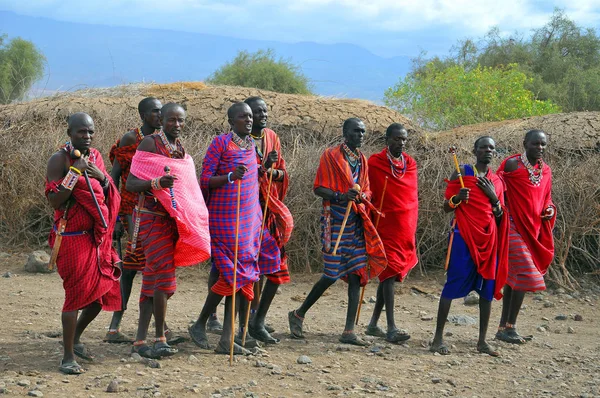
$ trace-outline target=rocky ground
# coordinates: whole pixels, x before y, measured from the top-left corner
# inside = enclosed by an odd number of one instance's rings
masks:
[[[294,283],[284,287],[282,293],[276,297],[269,319],[282,342],[255,356],[237,358],[233,366],[229,366],[228,357],[199,349],[191,341],[179,345],[180,354],[155,364],[142,362],[130,355],[131,346],[102,343],[111,314],[102,313],[84,335],[84,341],[97,357],[95,362],[84,364],[88,372],[80,376],[64,376],[57,369],[61,357],[60,334],[60,313],[63,297],[60,278],[55,274],[28,274],[23,271],[26,255],[4,255],[0,261],[0,314],[0,395],[62,397],[97,397],[110,395],[109,390],[122,397],[187,396],[224,397],[355,396],[485,397],[524,396],[589,397],[600,396],[600,354],[599,323],[595,316],[600,290],[588,283],[581,292],[566,293],[563,289],[527,296],[519,322],[521,333],[535,335],[533,341],[521,347],[493,341],[494,325],[490,331],[490,342],[499,348],[502,357],[494,358],[476,353],[477,325],[447,324],[446,339],[452,350],[451,356],[433,355],[426,349],[434,328],[438,297],[444,275],[425,278],[413,276],[399,288],[396,303],[397,322],[413,335],[405,345],[391,345],[380,339],[371,339],[372,346],[365,348],[341,345],[337,340],[343,324],[347,299],[344,283],[335,284],[309,313],[305,322],[307,339],[303,341],[289,339],[286,313],[300,304],[318,275],[294,276]],[[200,311],[206,292],[206,272],[202,269],[192,268],[179,271],[179,289],[169,304],[168,322],[177,333],[187,336],[187,328]],[[462,300],[456,300],[451,315],[464,315],[453,320],[468,322],[478,318],[477,306],[465,306]],[[375,295],[376,283],[368,286],[359,329],[362,333],[373,307],[371,297]],[[136,327],[137,309],[133,308],[126,315],[122,331],[133,337]],[[497,302],[493,307],[492,326],[499,317],[500,306]],[[216,342],[218,336],[211,335],[211,342]],[[135,288],[139,290],[139,277]]]

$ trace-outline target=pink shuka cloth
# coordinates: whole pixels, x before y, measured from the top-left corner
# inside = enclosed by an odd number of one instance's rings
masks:
[[[176,267],[193,265],[209,259],[211,255],[210,246],[209,220],[208,211],[197,180],[194,162],[190,155],[186,154],[184,159],[175,159],[144,151],[137,151],[133,158],[130,172],[140,179],[147,180],[165,175],[164,167],[169,165],[171,174],[177,177],[173,187],[174,195],[177,208],[173,208],[168,188],[153,191],[153,193],[176,223],[179,236],[175,248],[174,262]]]

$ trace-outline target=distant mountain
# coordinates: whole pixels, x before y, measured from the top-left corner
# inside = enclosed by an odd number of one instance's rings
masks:
[[[360,98],[381,102],[384,90],[397,82],[399,78],[407,73],[410,65],[409,57],[384,58],[375,55],[361,47],[349,44],[338,44],[328,45],[309,42],[291,43],[240,39],[222,36],[155,29],[148,29],[63,22],[44,18],[23,16],[10,12],[0,11],[0,34],[7,34],[10,38],[18,36],[34,42],[47,58],[46,78],[36,86],[39,91],[61,91],[87,87],[104,87],[131,82],[152,81],[163,83],[182,81],[203,80],[220,66],[234,57],[239,50],[255,51],[259,49],[273,48],[278,55],[299,65],[313,84],[314,90],[317,94],[328,96]]]

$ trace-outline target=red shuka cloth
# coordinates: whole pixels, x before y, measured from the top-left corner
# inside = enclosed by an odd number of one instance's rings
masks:
[[[106,171],[101,155],[96,149],[90,148],[91,158],[95,158],[94,163],[105,174],[109,181],[109,186],[105,195],[99,181],[90,177],[91,184],[108,227],[104,229],[84,177],[80,176],[72,193],[73,202],[68,211],[65,233],[87,231],[86,234],[74,236],[63,236],[57,260],[57,270],[62,279],[65,292],[64,313],[82,309],[94,302],[100,302],[104,311],[119,311],[121,307],[121,298],[119,281],[120,270],[117,264],[120,260],[112,245],[111,239],[118,211],[120,199],[119,192]],[[56,237],[55,229],[64,213],[64,208],[54,212],[54,226],[49,237],[49,245],[53,248]],[[52,191],[56,192],[61,181],[46,181],[45,195]],[[75,163],[71,158],[70,163]]]
[[[344,156],[342,146],[340,145],[332,148],[327,148],[321,157],[314,183],[313,190],[319,187],[327,188],[337,192],[345,193],[355,185],[352,175],[352,172]],[[368,275],[363,275],[370,280],[378,275],[388,266],[383,244],[370,218],[364,202],[359,204],[352,202],[352,209],[362,217],[368,262]],[[368,174],[368,165],[366,157],[361,153],[361,165],[358,183],[361,188],[361,192],[366,195],[367,200],[370,200],[371,194]],[[330,202],[323,200],[323,206],[327,206]],[[363,267],[359,272],[365,272]],[[361,280],[365,278],[361,274]]]
[[[544,276],[554,257],[554,241],[552,232],[556,218],[556,208],[552,201],[551,195],[552,185],[552,169],[545,163],[543,167],[543,177],[539,186],[534,186],[529,179],[529,173],[520,160],[520,155],[512,155],[504,160],[498,168],[497,173],[504,181],[506,185],[506,199],[509,210],[517,230],[526,243],[534,262],[540,273]],[[504,171],[506,163],[509,159],[517,157],[518,163],[518,168],[511,172]],[[553,218],[549,220],[544,220],[540,217],[549,206],[555,209]]]
[[[138,196],[138,194],[126,190],[126,181],[128,176],[129,176],[132,159],[142,139],[139,129],[132,129],[136,134],[136,143],[128,146],[120,147],[120,139],[112,146],[109,155],[110,161],[112,165],[116,159],[121,168],[121,176],[120,187],[121,201],[119,210],[119,214],[131,215],[136,204]]]
[[[387,147],[379,153],[374,154],[368,159],[369,169],[369,180],[372,192],[372,202],[379,210],[382,193],[384,201],[381,211],[385,216],[380,217],[377,229],[384,246],[388,264],[387,268],[379,275],[379,280],[383,281],[391,277],[395,277],[400,281],[404,279],[408,273],[418,262],[416,247],[416,235],[418,215],[418,189],[417,166],[416,161],[404,152],[403,156],[406,163],[406,168],[402,177],[398,178],[393,175],[387,153]],[[372,213],[372,219],[377,221],[377,215]],[[386,190],[383,194],[386,176],[387,180]]]
[[[502,291],[508,275],[508,244],[509,224],[508,213],[504,205],[504,185],[502,180],[489,168],[486,177],[492,181],[497,195],[503,207],[504,212],[499,226],[497,225],[490,201],[481,188],[477,187],[477,178],[473,176],[463,176],[465,188],[470,188],[469,201],[461,203],[454,211],[459,231],[467,246],[472,259],[477,267],[477,271],[484,279],[495,280],[494,297],[498,300],[502,298]],[[461,187],[460,180],[448,181],[445,196],[446,200],[458,193]]]

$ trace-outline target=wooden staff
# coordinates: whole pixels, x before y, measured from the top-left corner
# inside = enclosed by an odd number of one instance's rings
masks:
[[[333,256],[335,256],[338,248],[349,216],[353,201],[349,200],[348,201],[348,202],[345,214],[336,243],[333,252]],[[361,188],[359,184],[355,184],[352,188],[360,192]]]
[[[263,218],[259,238],[258,255],[260,258],[260,250],[262,243],[263,233],[265,226],[268,206],[273,175],[273,169],[271,169],[268,182],[267,195],[265,199],[265,203],[263,213]],[[250,315],[251,309],[251,303],[249,303],[245,316],[245,320],[242,337],[242,346],[246,345],[245,344]],[[253,288],[255,292],[255,296],[254,300],[260,300],[260,285],[258,281],[254,284],[257,285],[258,289]]]
[[[177,209],[177,207],[174,195],[174,190],[172,186],[171,188],[170,186],[169,191],[172,207],[175,209]],[[170,168],[169,166],[165,166],[164,170],[167,175],[170,175]]]
[[[239,234],[240,208],[241,186],[241,180],[238,180],[237,195],[236,219],[235,230],[235,238],[234,259],[233,282],[232,304],[231,307],[231,327],[230,360],[230,366],[233,366],[234,348],[235,322],[235,302],[236,298],[237,278],[237,269]]]
[[[93,200],[101,221],[104,228],[107,228],[107,223],[100,208],[98,201],[96,197],[88,175],[87,170],[84,170],[83,174],[85,178],[87,185]],[[71,157],[77,159],[81,157],[81,153],[78,149],[74,149],[71,153]]]
[[[444,270],[447,271],[449,264],[454,235],[454,230],[457,222],[455,217],[454,217],[451,225],[451,229],[448,246],[447,253],[445,261]],[[465,188],[457,157],[457,150],[456,146],[450,146],[449,151],[453,156],[454,163],[457,174],[462,188]]]
[[[387,186],[388,180],[388,176],[385,177],[384,186],[382,191],[382,195],[380,201],[379,211],[376,218],[375,225],[375,229],[377,229],[379,222],[384,201],[384,198]],[[362,302],[364,297],[366,285],[362,287],[362,288],[358,306],[355,323],[357,326],[359,321],[361,310]],[[367,276],[370,270],[370,265],[367,261]]]
[[[67,221],[67,215],[69,208],[71,204],[71,200],[69,199],[66,204],[65,210],[62,217],[60,219],[57,227],[55,239],[53,249],[51,254],[51,258],[47,267],[48,271],[53,271],[56,266],[57,255],[58,256],[62,240],[62,235],[66,229]]]

